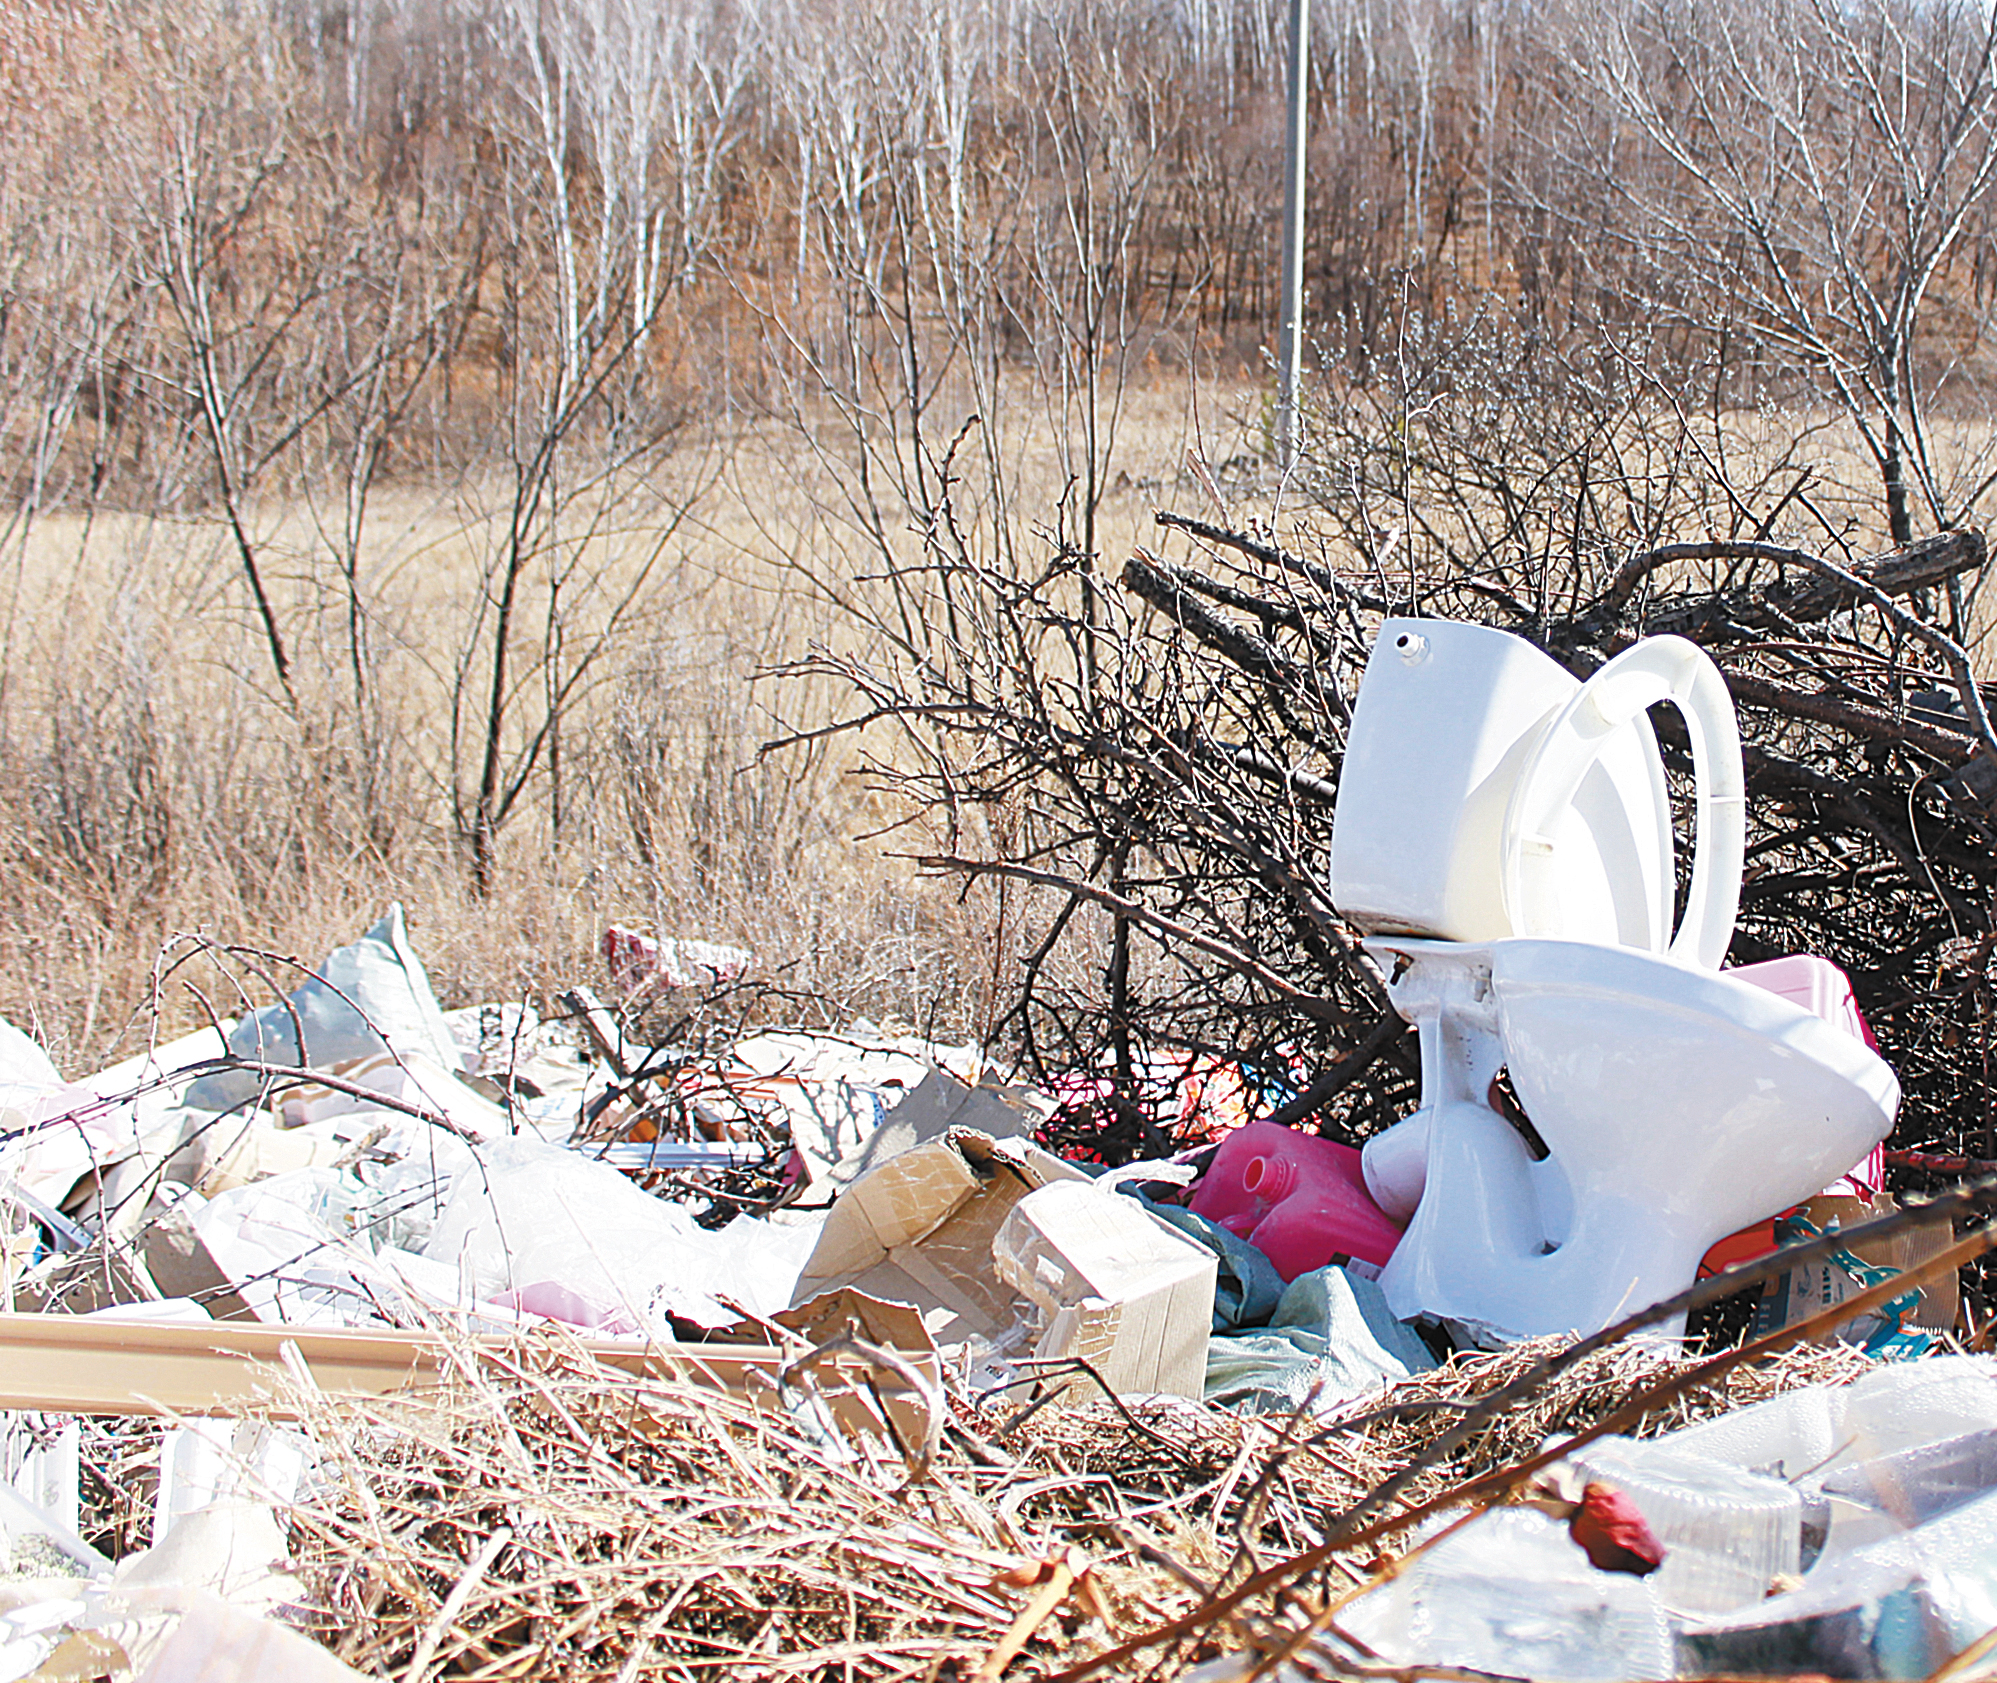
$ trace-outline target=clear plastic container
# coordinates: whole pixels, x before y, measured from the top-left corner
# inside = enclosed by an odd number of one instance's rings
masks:
[[[1792,1482],[1806,1479],[1825,1468],[1841,1448],[1844,1413],[1849,1393],[1845,1388],[1815,1386],[1798,1389],[1671,1434],[1655,1441],[1702,1455],[1708,1459]]]
[[[1764,1599],[1778,1575],[1793,1576],[1800,1570],[1802,1503],[1796,1490],[1780,1480],[1714,1460],[1662,1439],[1641,1442],[1615,1436],[1591,1443],[1572,1458],[1586,1476],[1620,1488],[1635,1504],[1666,1552],[1663,1564],[1649,1581],[1659,1601],[1671,1611],[1692,1614],[1718,1614]]]
[[[1255,1122],[1236,1130],[1225,1138],[1190,1201],[1192,1211],[1248,1241],[1266,1254],[1286,1282],[1346,1256],[1377,1270],[1390,1258],[1402,1231],[1380,1208],[1365,1188],[1360,1151],[1270,1122]]]
[[[1526,1508],[1492,1510],[1411,1563],[1400,1577],[1360,1598],[1339,1619],[1340,1626],[1375,1650],[1390,1666],[1461,1667],[1557,1683],[1563,1680],[1660,1677],[1672,1675],[1672,1645],[1668,1622],[1645,1578],[1594,1569],[1560,1522]]]
[[[1847,1389],[1839,1450],[1822,1473],[1997,1426],[1997,1359],[1968,1355],[1931,1358],[1885,1366],[1865,1375]]]
[[[1997,1624],[1997,1491],[1941,1515],[1910,1532],[1823,1561],[1797,1589],[1753,1607],[1686,1627],[1679,1642],[1683,1673],[1782,1676],[1810,1673],[1843,1678],[1925,1679]]]
[[[1829,1535],[1824,1551],[1829,1556],[1905,1532],[1997,1490],[1997,1426],[1843,1467],[1823,1479],[1821,1492],[1829,1507]]]

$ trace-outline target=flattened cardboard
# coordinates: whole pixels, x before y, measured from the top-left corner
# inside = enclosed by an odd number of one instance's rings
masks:
[[[161,1294],[142,1268],[120,1251],[95,1245],[44,1264],[15,1284],[12,1307],[16,1312],[88,1315],[111,1308],[157,1301]]]
[[[372,1395],[435,1387],[459,1372],[467,1349],[519,1361],[534,1337],[485,1337],[447,1341],[426,1333],[220,1322],[199,1323],[128,1322],[58,1314],[0,1314],[0,1409],[152,1416],[237,1414],[253,1408],[273,1418],[291,1418],[290,1405],[276,1401],[287,1345],[303,1360],[321,1391],[337,1395]],[[792,1353],[764,1345],[637,1343],[564,1338],[563,1346],[586,1354],[611,1371],[722,1389],[779,1414],[786,1407],[776,1377]],[[903,1443],[920,1442],[930,1427],[924,1407],[879,1384],[867,1362],[840,1354],[819,1365],[817,1392],[843,1430]],[[940,1363],[931,1352],[913,1351],[905,1357],[940,1383]]]
[[[848,1287],[839,1287],[763,1320],[744,1320],[716,1335],[725,1341],[740,1344],[767,1343],[772,1326],[788,1330],[815,1346],[829,1342],[850,1328],[862,1339],[881,1347],[912,1354],[935,1355],[935,1345],[923,1325],[920,1313],[909,1304],[883,1301]]]
[[[1793,1268],[1767,1282],[1757,1306],[1755,1328],[1758,1336],[1804,1321],[1858,1294],[1864,1288],[1844,1269],[1827,1256],[1804,1268]],[[1908,1271],[1955,1242],[1949,1223],[1934,1223],[1851,1249],[1861,1262]],[[1899,1207],[1890,1194],[1882,1193],[1870,1201],[1852,1196],[1818,1196],[1802,1206],[1804,1215],[1826,1233],[1834,1226],[1848,1229],[1896,1211]],[[1921,1286],[1918,1304],[1906,1324],[1937,1331],[1954,1328],[1961,1308],[1958,1277],[1951,1274]],[[1879,1324],[1875,1315],[1839,1325],[1830,1336],[1861,1344]]]
[[[961,1343],[972,1335],[995,1338],[1016,1322],[1020,1306],[1016,1293],[996,1276],[992,1245],[999,1228],[1018,1200],[1050,1181],[1088,1179],[1077,1170],[1024,1141],[999,1141],[976,1130],[953,1130],[942,1139],[912,1148],[880,1165],[848,1187],[830,1212],[793,1295],[794,1307],[838,1286],[851,1286],[869,1296],[915,1306],[938,1347]]]
[[[835,1188],[843,1188],[897,1156],[917,1146],[945,1138],[952,1130],[971,1129],[995,1139],[1025,1139],[1039,1119],[998,1089],[967,1086],[941,1070],[934,1070],[901,1100],[863,1144],[833,1167],[827,1177]]]
[[[924,1327],[919,1313],[907,1304],[887,1302],[849,1288],[837,1288],[773,1316],[775,1323],[818,1345],[830,1341],[851,1326],[861,1338],[875,1345],[905,1353],[935,1355],[935,1346]]]
[[[237,1292],[230,1277],[219,1266],[184,1209],[176,1207],[154,1214],[139,1234],[146,1271],[164,1298],[192,1298],[217,1320],[255,1320],[253,1309]]]

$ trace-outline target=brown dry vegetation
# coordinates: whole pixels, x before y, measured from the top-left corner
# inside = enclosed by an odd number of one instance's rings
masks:
[[[1309,277],[1321,380],[1299,472],[1274,473],[1260,360],[1275,303],[1279,34],[1272,9],[1225,0],[1156,5],[642,5],[633,0],[372,0],[350,7],[0,0],[0,774],[0,1007],[80,1069],[110,1052],[168,932],[197,926],[313,956],[399,896],[450,999],[534,991],[582,973],[606,920],[748,942],[806,1016],[886,1015],[955,1034],[989,1027],[1051,912],[1024,893],[930,881],[861,840],[909,817],[861,759],[929,751],[875,731],[759,756],[761,744],[853,713],[838,663],[780,685],[751,680],[813,646],[911,671],[957,635],[954,602],[904,570],[934,556],[1021,577],[1066,554],[1068,600],[1090,619],[1158,504],[1276,528],[1340,568],[1473,572],[1493,559],[1589,568],[1670,536],[1772,534],[1848,555],[1983,509],[1992,136],[1987,39],[1955,8],[1746,0],[1683,19],[1666,9],[1332,0],[1317,11]],[[1057,957],[1078,993],[1104,992],[1100,918]],[[889,853],[923,854],[967,818],[954,808],[884,836]],[[1003,801],[967,815],[995,846],[1020,835]]]

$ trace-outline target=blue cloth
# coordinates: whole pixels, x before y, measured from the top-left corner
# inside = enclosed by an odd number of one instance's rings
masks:
[[[1266,1255],[1242,1238],[1185,1208],[1151,1200],[1130,1183],[1120,1184],[1116,1190],[1137,1200],[1155,1216],[1214,1252],[1219,1262],[1212,1326],[1214,1334],[1266,1324],[1285,1293],[1284,1282]]]
[[[1204,1399],[1246,1412],[1287,1412],[1310,1400],[1318,1412],[1385,1384],[1438,1365],[1418,1335],[1392,1316],[1379,1284],[1334,1265],[1299,1276],[1285,1288],[1267,1327],[1234,1331],[1210,1340]]]

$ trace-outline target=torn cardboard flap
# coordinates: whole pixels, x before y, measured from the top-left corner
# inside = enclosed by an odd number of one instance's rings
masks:
[[[937,1351],[917,1309],[906,1303],[884,1301],[849,1287],[840,1287],[773,1315],[766,1321],[744,1320],[718,1335],[730,1343],[750,1344],[767,1341],[772,1327],[790,1332],[812,1346],[822,1346],[850,1330],[869,1343],[906,1354],[933,1358]]]
[[[834,1187],[842,1189],[912,1148],[943,1139],[956,1130],[974,1130],[995,1139],[1023,1139],[1042,1120],[1021,1094],[987,1086],[969,1087],[942,1070],[933,1070],[904,1097],[860,1146],[839,1161],[827,1176]]]
[[[1794,1267],[1764,1283],[1757,1307],[1755,1327],[1757,1337],[1799,1323],[1858,1295],[1863,1286],[1832,1258],[1825,1257],[1810,1265]],[[1948,1247],[1955,1237],[1948,1222],[1905,1230],[1885,1239],[1852,1246],[1852,1253],[1861,1262],[1906,1273]],[[1868,1199],[1844,1195],[1824,1195],[1807,1201],[1801,1209],[1811,1223],[1825,1232],[1852,1228],[1900,1209],[1890,1193]],[[1907,1319],[1910,1326],[1935,1330],[1954,1328],[1960,1312],[1959,1278],[1952,1273],[1919,1287],[1917,1305]],[[1862,1344],[1880,1324],[1877,1315],[1839,1325],[1824,1337]]]
[[[1029,1193],[1054,1181],[1088,1181],[1079,1171],[1023,1140],[997,1140],[976,1130],[952,1129],[944,1138],[900,1153],[854,1182],[833,1206],[793,1294],[794,1307],[838,1286],[851,1286],[870,1296],[915,1305],[937,1345],[960,1344],[973,1335],[995,1340],[1017,1321],[1021,1305],[1014,1291],[997,1277],[993,1261],[993,1239],[1012,1208]]]

